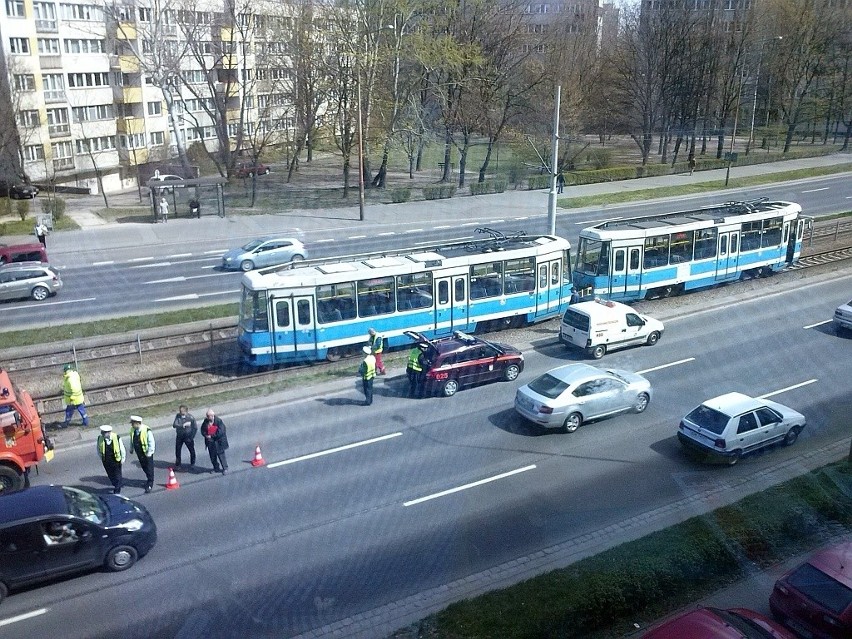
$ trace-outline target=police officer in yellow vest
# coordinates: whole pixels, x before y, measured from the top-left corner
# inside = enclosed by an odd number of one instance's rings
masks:
[[[362,385],[365,396],[365,401],[363,405],[368,406],[372,404],[373,396],[373,385],[376,374],[376,359],[372,352],[371,346],[364,346],[362,350],[366,355],[360,366],[359,370],[359,374],[362,380]]]
[[[79,374],[71,363],[64,364],[63,383],[63,398],[66,405],[65,414],[64,426],[69,427],[73,413],[76,409],[81,416],[83,421],[83,426],[87,426],[88,422],[83,391]]]
[[[382,358],[384,342],[383,336],[372,327],[368,329],[368,343],[375,358],[375,363],[378,374],[385,375],[386,373],[385,367]]]
[[[154,461],[155,443],[153,433],[147,426],[142,423],[142,418],[137,415],[131,415],[130,419],[131,423],[130,438],[131,449],[135,452],[147,479],[145,489],[146,494],[152,491],[154,481]]]
[[[119,436],[113,433],[112,426],[108,425],[100,426],[100,433],[97,439],[97,450],[105,470],[113,486],[113,492],[118,495],[121,491],[123,482],[122,473],[122,465],[126,458],[126,450]]]
[[[424,345],[418,344],[411,348],[408,354],[408,360],[406,370],[409,383],[409,398],[422,397],[423,391]]]

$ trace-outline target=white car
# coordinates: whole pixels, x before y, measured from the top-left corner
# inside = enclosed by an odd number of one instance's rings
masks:
[[[308,256],[307,250],[301,241],[294,238],[280,237],[265,237],[254,240],[239,248],[231,249],[222,256],[222,268],[226,270],[239,269],[245,272],[258,268],[302,261]]]
[[[179,175],[165,174],[155,174],[149,182],[149,186],[162,192],[172,192],[174,188],[174,184],[177,182],[181,182],[185,179]],[[155,184],[157,182],[162,183],[162,186]]]
[[[733,466],[744,454],[782,442],[786,445],[793,445],[806,424],[806,419],[802,414],[786,406],[766,399],[754,398],[741,393],[731,392],[706,401],[691,411],[679,424],[678,438],[683,447],[692,452],[698,453],[707,458],[721,460]]]
[[[852,300],[848,303],[840,306],[835,310],[833,321],[837,332],[839,333],[844,330],[852,330]]]

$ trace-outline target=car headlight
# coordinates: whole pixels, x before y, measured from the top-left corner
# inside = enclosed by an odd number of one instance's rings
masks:
[[[124,523],[120,524],[119,528],[123,528],[131,532],[137,531],[143,527],[144,522],[139,519],[132,519]]]

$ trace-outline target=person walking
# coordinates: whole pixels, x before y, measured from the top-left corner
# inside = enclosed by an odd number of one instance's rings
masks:
[[[169,206],[165,196],[161,196],[159,204],[160,214],[161,221],[165,223],[168,220]]]
[[[196,460],[196,454],[194,444],[194,438],[197,432],[197,424],[193,415],[189,413],[186,405],[181,405],[173,421],[173,427],[176,433],[175,446],[175,464],[177,469],[181,468],[182,464],[182,450],[185,444],[190,456],[190,466],[194,467]]]
[[[152,431],[142,422],[142,418],[137,415],[131,415],[130,420],[131,425],[130,436],[130,442],[131,448],[136,454],[140,464],[146,476],[146,480],[145,493],[150,493],[153,488],[154,480],[154,464],[155,442]]]
[[[126,458],[126,450],[120,438],[113,433],[112,425],[104,425],[100,427],[100,431],[97,441],[97,451],[107,475],[113,487],[113,493],[120,494],[123,485],[122,466]]]
[[[34,232],[42,246],[46,248],[46,237],[49,232],[49,230],[42,220],[39,220],[36,224],[34,228]]]
[[[373,354],[370,346],[363,346],[363,350],[365,357],[359,368],[359,372],[362,382],[362,386],[365,397],[364,406],[368,406],[372,404],[373,398],[373,384],[376,374],[377,362],[376,358]]]
[[[382,360],[383,346],[383,336],[377,332],[374,328],[369,328],[368,331],[369,337],[368,344],[375,359],[375,366],[378,374],[385,375],[386,371]]]
[[[557,191],[558,194],[562,194],[564,189],[565,181],[565,177],[562,171],[559,171],[556,177],[556,181]]]
[[[409,398],[422,397],[423,387],[424,351],[424,345],[420,344],[415,344],[409,351],[406,371],[409,383]]]
[[[696,160],[694,154],[690,153],[688,157],[688,161],[689,175],[692,176],[695,168],[696,166]]]
[[[213,472],[220,472],[224,475],[228,471],[228,466],[225,452],[229,447],[226,431],[226,427],[221,418],[217,417],[212,409],[208,409],[206,413],[206,417],[203,421],[201,427],[201,431],[213,468]]]
[[[63,398],[66,405],[65,410],[64,428],[70,425],[71,417],[76,409],[82,418],[83,427],[88,426],[88,417],[85,405],[85,400],[82,388],[80,376],[78,372],[71,363],[66,363],[63,368]]]

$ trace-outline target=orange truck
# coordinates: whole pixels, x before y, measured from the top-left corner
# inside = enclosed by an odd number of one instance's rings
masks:
[[[7,372],[0,368],[0,430],[2,434],[0,441],[0,492],[18,490],[28,485],[29,469],[42,461],[50,461],[53,457],[53,444],[44,432],[40,417],[29,393],[15,388]]]

